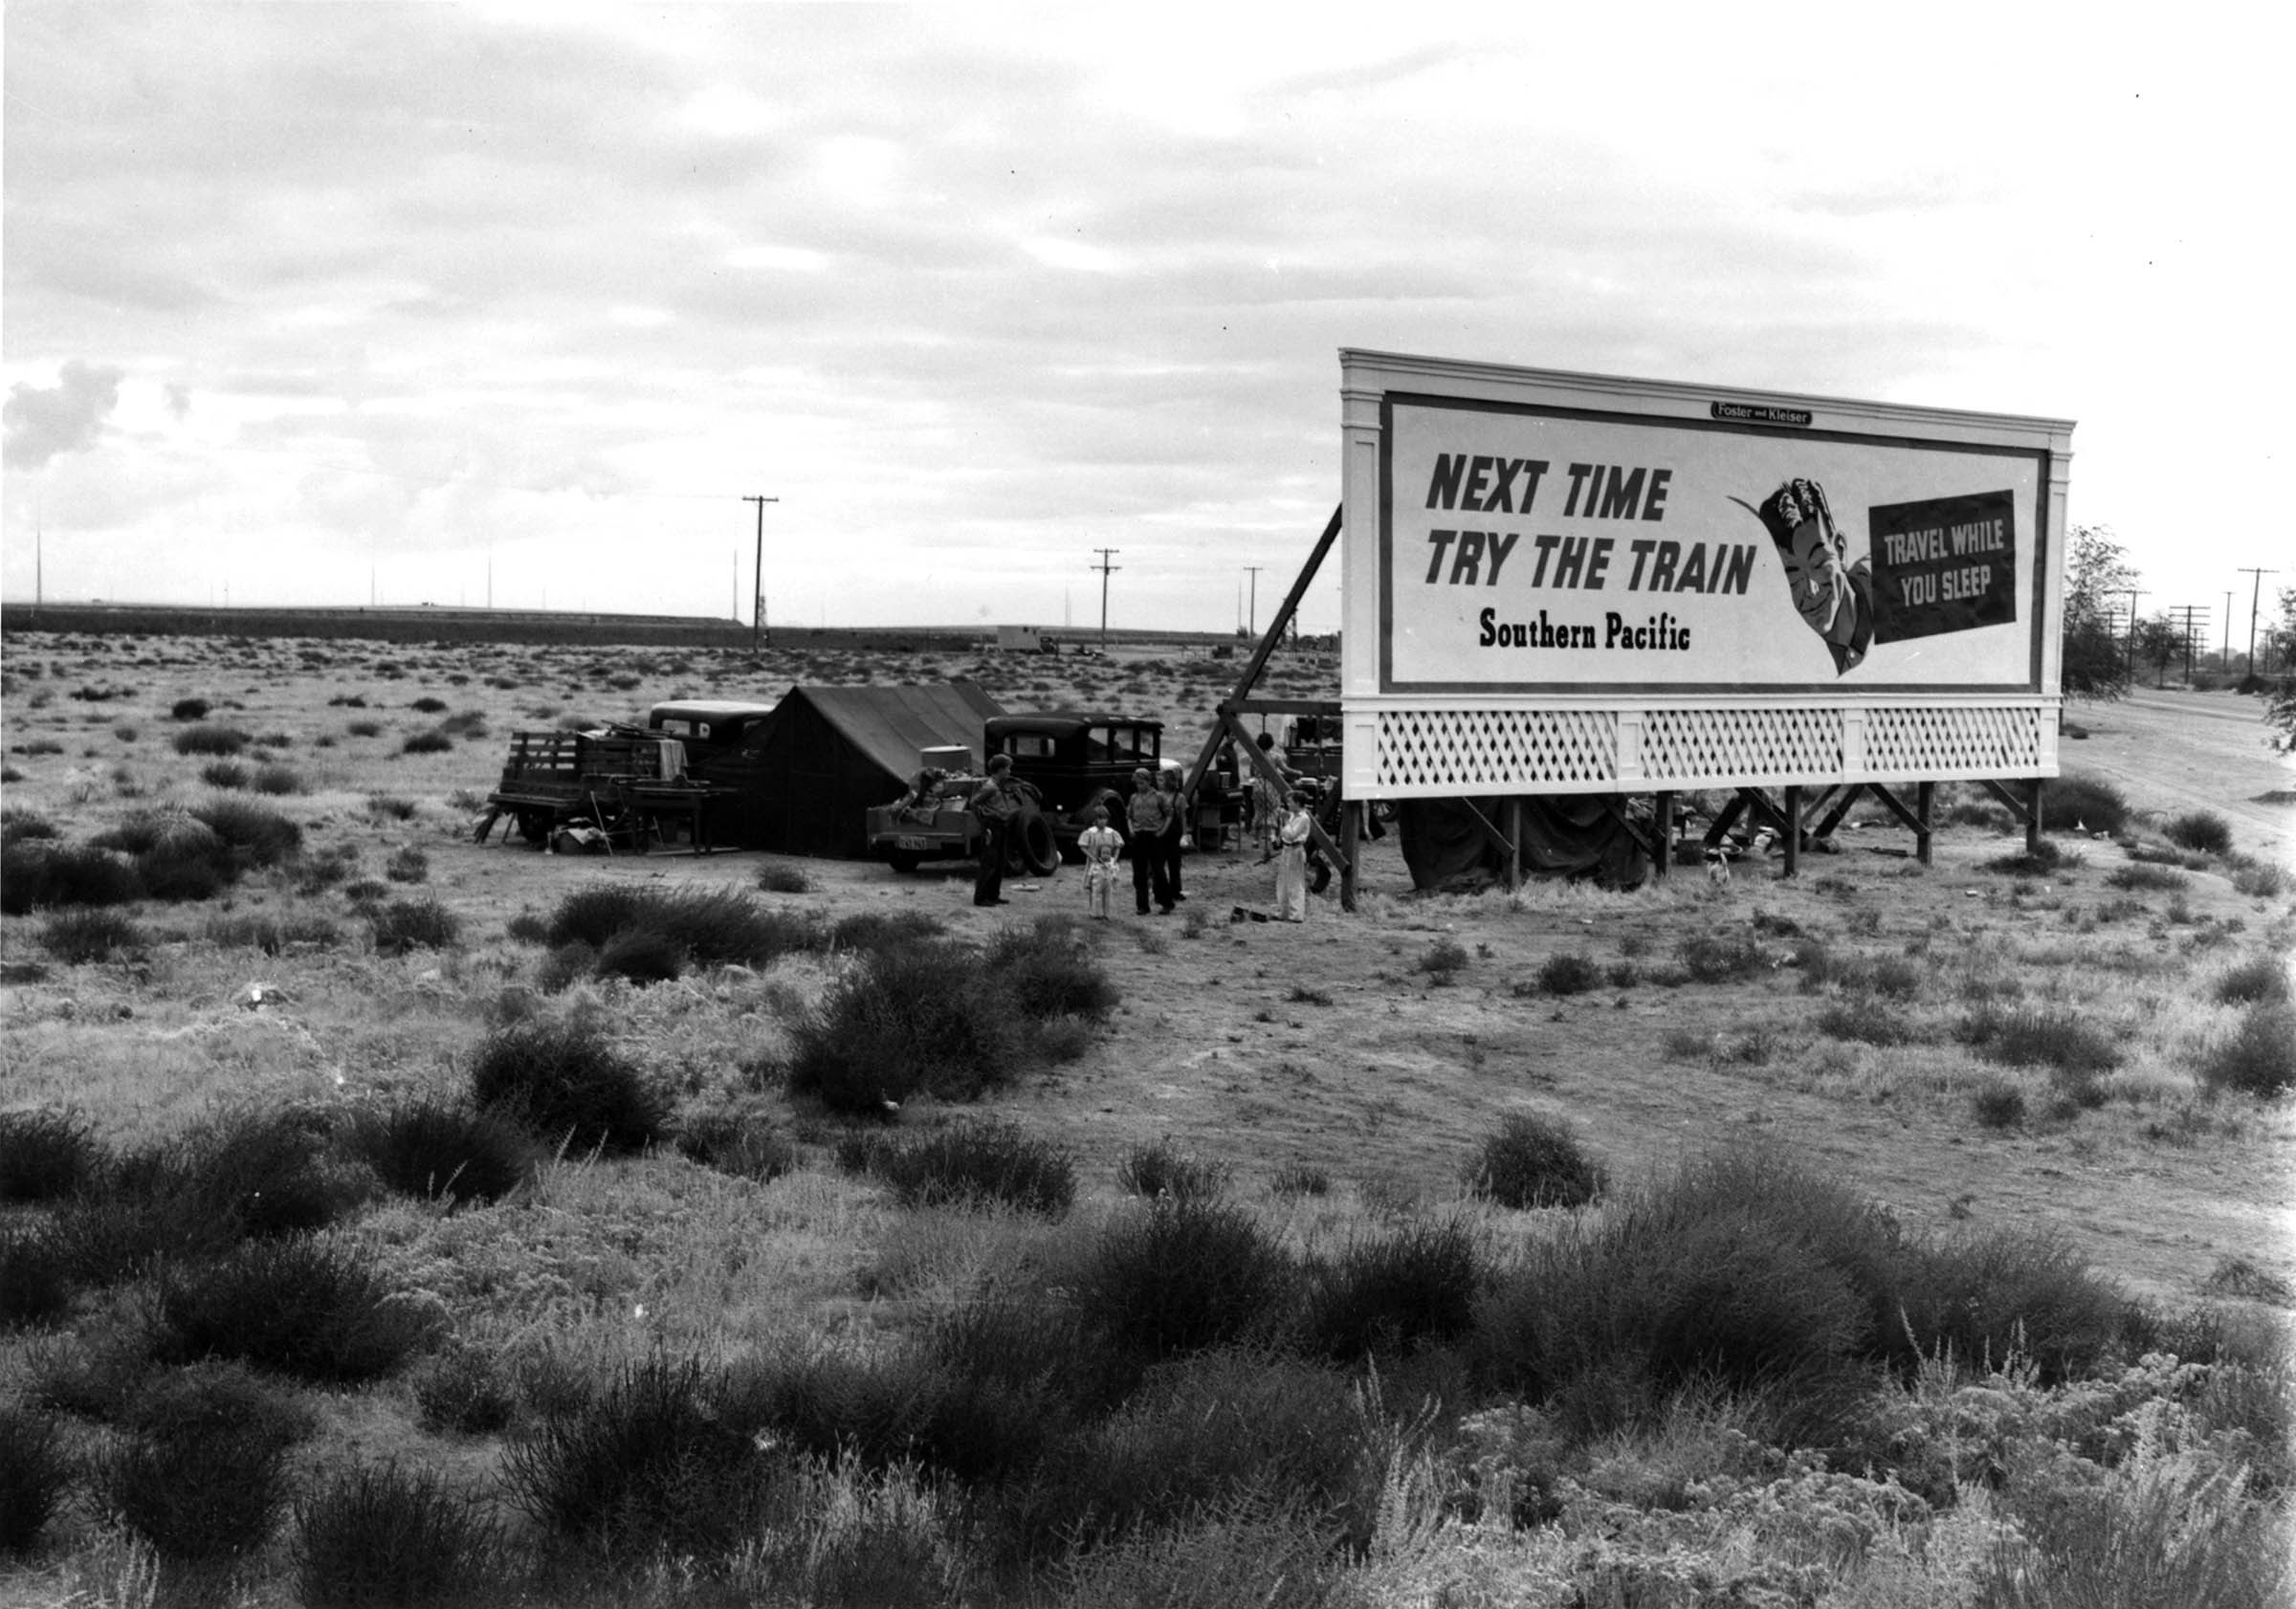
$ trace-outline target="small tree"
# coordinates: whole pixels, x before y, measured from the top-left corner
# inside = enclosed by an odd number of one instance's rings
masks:
[[[2278,593],[2279,618],[2264,628],[2263,646],[2264,661],[2278,670],[2278,682],[2243,684],[2261,686],[2266,696],[2265,719],[2270,729],[2267,739],[2276,753],[2296,752],[2296,673],[2291,673],[2291,667],[2296,665],[2296,589],[2283,589]]]
[[[2130,591],[2136,578],[2108,526],[2074,526],[2065,567],[2062,645],[2062,686],[2066,696],[2103,700],[2118,698],[2128,690],[2128,669],[2123,648],[2112,633],[2112,606],[2116,599]]]
[[[2156,670],[2156,687],[2165,686],[2165,668],[2180,659],[2185,650],[2185,637],[2166,616],[2155,616],[2137,625],[2134,649],[2136,658]]]

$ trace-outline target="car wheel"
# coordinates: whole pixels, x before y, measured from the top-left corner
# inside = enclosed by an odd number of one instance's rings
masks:
[[[888,864],[894,872],[904,874],[915,873],[923,863],[923,855],[920,851],[897,849],[887,850],[886,857]]]
[[[1040,877],[1053,875],[1059,868],[1061,857],[1060,847],[1050,820],[1039,810],[1027,808],[1014,822],[1013,841],[1019,860],[1027,872]]]

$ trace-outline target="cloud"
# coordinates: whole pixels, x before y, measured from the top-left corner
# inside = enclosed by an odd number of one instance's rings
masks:
[[[61,453],[86,451],[96,444],[105,418],[117,408],[123,370],[108,366],[93,366],[74,359],[63,364],[57,386],[44,389],[22,384],[14,386],[0,411],[6,433],[4,458],[7,468],[35,470]]]

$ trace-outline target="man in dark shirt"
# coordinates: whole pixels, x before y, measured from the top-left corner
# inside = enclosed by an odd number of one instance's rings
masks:
[[[1134,771],[1132,791],[1126,806],[1129,834],[1129,849],[1133,862],[1137,915],[1148,915],[1152,895],[1162,912],[1171,913],[1175,902],[1160,847],[1172,816],[1171,797],[1157,787],[1145,768]]]
[[[1006,858],[1010,824],[1020,807],[1020,799],[1010,781],[1011,761],[1008,756],[996,755],[987,761],[985,781],[972,795],[967,805],[982,825],[982,832],[973,903],[977,906],[993,906],[1007,903],[1000,893]]]

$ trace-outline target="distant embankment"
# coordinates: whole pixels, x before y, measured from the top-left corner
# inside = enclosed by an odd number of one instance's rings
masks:
[[[752,644],[752,628],[733,620],[688,616],[432,607],[229,607],[122,604],[46,604],[0,603],[0,633],[45,632],[100,635],[188,635],[272,638],[363,639],[395,643],[482,642],[656,646],[744,650]],[[995,628],[956,626],[807,628],[775,626],[767,633],[768,646],[777,650],[846,649],[880,651],[947,651],[995,648]],[[1111,628],[1110,645],[1199,647],[1233,641],[1223,633]],[[1097,641],[1096,634],[1070,633],[1071,641]]]

